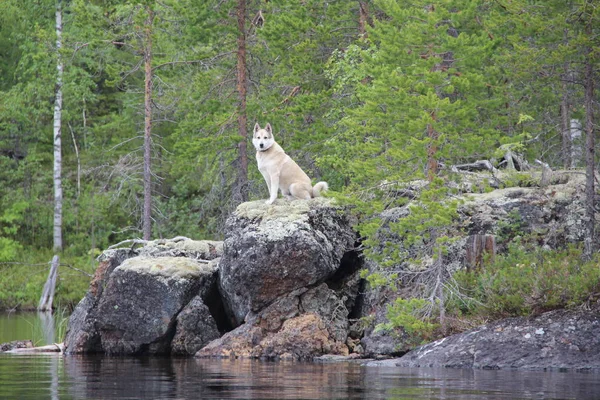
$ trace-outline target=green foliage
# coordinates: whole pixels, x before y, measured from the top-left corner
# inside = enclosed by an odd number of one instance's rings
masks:
[[[0,237],[0,263],[3,262],[16,260],[21,252],[22,252],[22,248],[21,244],[11,239],[4,237]]]
[[[45,251],[39,251],[33,252],[19,252],[18,257],[13,258],[20,260],[16,262],[0,262],[0,308],[5,309],[12,308],[33,309],[37,307],[45,283],[48,275],[52,254],[49,250]],[[54,302],[56,308],[73,309],[88,288],[90,278],[96,268],[92,258],[88,256],[79,256],[61,255]]]
[[[505,219],[498,221],[497,228],[497,233],[498,241],[502,243],[509,241],[522,236],[526,233],[523,230],[525,224],[518,209],[512,209],[507,215]]]
[[[454,178],[438,173],[434,181],[417,189],[414,198],[396,195],[419,179],[430,178],[430,163],[452,164],[502,156],[508,150],[556,164],[561,159],[558,106],[566,89],[572,118],[582,118],[582,87],[569,82],[579,75],[585,48],[598,48],[598,10],[584,0],[535,2],[524,0],[501,2],[457,0],[432,3],[424,0],[376,0],[369,3],[369,22],[366,34],[359,33],[359,2],[306,0],[301,2],[247,2],[248,133],[256,122],[273,124],[277,140],[313,179],[329,181],[333,196],[356,211],[368,253],[390,269],[368,277],[372,285],[396,284],[395,266],[425,256],[420,247],[431,257],[446,252],[457,205],[446,183]],[[63,128],[64,239],[66,256],[87,269],[91,255],[117,241],[139,236],[142,204],[141,145],[143,76],[141,33],[148,5],[157,13],[152,32],[154,91],[153,152],[155,237],[184,235],[195,238],[220,238],[226,216],[237,205],[231,198],[238,166],[236,59],[238,31],[234,3],[217,0],[113,1],[74,0],[65,3],[62,57],[65,62]],[[47,262],[52,241],[52,123],[57,54],[54,33],[55,1],[0,1],[0,261]],[[1,299],[13,298],[13,303],[30,302],[36,289],[9,272],[18,282]],[[263,179],[250,161],[248,189],[252,200],[266,196]],[[379,213],[400,206],[410,213],[398,221],[381,221]],[[535,183],[517,173],[502,180],[506,186]],[[384,226],[403,246],[383,242],[377,233]],[[61,288],[66,298],[76,297],[84,288],[70,284]],[[519,230],[515,220],[500,228],[508,238]],[[261,11],[265,23],[252,22]]]
[[[473,272],[461,271],[454,275],[464,294],[471,300],[453,301],[449,306],[451,311],[465,315],[481,315],[492,318],[532,314],[553,309],[579,305],[587,300],[591,294],[596,293],[600,285],[600,269],[598,269],[598,259],[583,263],[581,261],[581,249],[573,247],[560,251],[528,250],[514,241],[506,254],[497,256],[495,261],[481,269]]]
[[[380,324],[375,329],[382,330],[389,332],[397,332],[399,329],[403,334],[396,333],[403,345],[416,346],[432,338],[433,333],[437,326],[436,324],[430,322],[423,317],[423,313],[428,304],[426,300],[414,298],[409,299],[397,298],[392,304],[388,305],[387,313],[388,323]]]
[[[501,182],[503,187],[507,188],[512,187],[530,187],[539,185],[539,180],[535,180],[531,173],[514,171],[508,171],[502,178]]]

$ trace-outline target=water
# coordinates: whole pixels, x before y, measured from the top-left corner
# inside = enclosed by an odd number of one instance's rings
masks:
[[[0,343],[10,342],[16,340],[31,340],[37,346],[41,346],[54,343],[61,340],[61,333],[65,331],[68,316],[62,312],[54,313],[16,312],[11,313],[0,313]]]
[[[249,399],[512,399],[600,399],[600,373],[569,373],[533,371],[490,371],[417,368],[364,367],[354,363],[331,364],[176,358],[136,358],[63,356],[55,354],[25,355],[0,354],[0,399]],[[0,341],[5,341],[5,329],[9,326],[5,319],[0,319]]]

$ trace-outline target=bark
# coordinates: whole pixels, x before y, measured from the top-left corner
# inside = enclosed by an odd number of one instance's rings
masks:
[[[242,139],[238,144],[238,156],[239,166],[236,192],[239,196],[238,200],[243,202],[248,200],[248,167],[247,144],[247,116],[246,112],[247,90],[248,85],[246,71],[247,67],[246,58],[246,31],[245,27],[246,13],[246,0],[238,0],[237,14],[238,34],[237,69],[238,112],[238,133]]]
[[[62,205],[63,201],[62,178],[62,151],[61,134],[62,112],[62,91],[64,66],[61,54],[62,42],[62,17],[61,0],[57,2],[55,18],[56,18],[56,41],[57,63],[57,73],[55,93],[53,131],[54,162],[53,171],[54,195],[53,237],[53,247],[55,252],[61,252],[63,248],[62,231]]]
[[[368,5],[366,1],[359,1],[359,34],[364,37],[366,37],[367,36],[366,27],[368,23],[369,18],[369,14]]]
[[[569,101],[567,81],[569,74],[569,64],[567,61],[564,65],[564,72],[562,88],[562,97],[560,110],[561,114],[562,147],[563,163],[564,168],[567,169],[572,166],[572,151],[571,136],[569,110]],[[568,30],[565,30],[565,42],[566,42]]]
[[[145,122],[144,123],[144,167],[143,171],[144,191],[143,224],[143,240],[150,240],[152,229],[152,176],[151,172],[152,122],[152,26],[154,18],[154,10],[148,5],[147,10],[148,15],[145,23],[144,32],[144,62],[145,80],[144,103]]]
[[[38,306],[38,311],[52,311],[54,294],[55,294],[55,289],[58,271],[59,261],[58,255],[54,255],[52,260],[50,269],[48,277],[43,289]]]
[[[594,71],[593,69],[592,50],[589,46],[586,50],[585,73],[585,101],[584,99],[586,118],[586,124],[585,128],[586,136],[586,237],[584,241],[584,258],[591,259],[594,251],[595,241],[595,172],[594,164],[595,154],[594,122],[593,117],[594,85]],[[589,26],[587,30],[592,30]]]
[[[465,259],[467,271],[471,271],[483,267],[487,256],[492,263],[496,254],[496,243],[494,235],[484,234],[476,234],[468,236],[466,246]]]
[[[80,158],[79,149],[75,136],[75,135],[72,129],[70,129],[72,141],[73,141],[73,145],[75,152],[77,164],[77,195],[76,199],[79,199],[81,191],[81,162]]]

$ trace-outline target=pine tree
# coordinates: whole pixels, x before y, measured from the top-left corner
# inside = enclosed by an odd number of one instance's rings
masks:
[[[489,61],[496,43],[475,21],[480,9],[477,2],[442,2],[432,6],[427,2],[386,1],[374,2],[386,16],[375,21],[373,28],[368,30],[368,47],[359,52],[351,51],[339,55],[331,63],[331,68],[342,72],[332,74],[340,87],[344,81],[352,81],[358,106],[346,111],[347,115],[338,125],[339,133],[330,143],[340,153],[323,160],[325,164],[334,166],[342,160],[352,160],[344,173],[352,185],[377,185],[384,180],[390,182],[425,177],[431,180],[438,174],[438,165],[490,157],[496,145],[500,144],[499,132],[496,127],[505,123],[495,113],[502,101],[502,93],[497,92],[499,73]]]

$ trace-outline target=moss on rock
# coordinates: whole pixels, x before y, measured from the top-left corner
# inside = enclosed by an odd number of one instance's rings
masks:
[[[143,274],[148,274],[154,276],[159,276],[170,279],[190,279],[197,278],[204,274],[212,273],[212,269],[215,266],[204,263],[201,263],[195,260],[183,257],[161,257],[157,258],[140,256],[125,260],[117,269],[125,271],[131,271]]]

